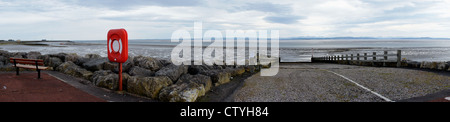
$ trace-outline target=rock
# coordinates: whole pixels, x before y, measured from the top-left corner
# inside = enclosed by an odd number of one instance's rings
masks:
[[[437,69],[440,70],[445,70],[449,68],[449,65],[445,62],[438,62],[437,65]]]
[[[11,53],[10,57],[19,58],[27,58],[27,53],[25,52],[14,52],[12,53]]]
[[[408,67],[419,68],[420,68],[421,63],[416,61],[407,61],[407,63]]]
[[[173,63],[172,62],[168,60],[162,59],[158,61],[160,61],[160,62],[164,67],[169,65]]]
[[[1,50],[0,51],[0,56],[3,56],[7,58],[11,57],[11,53],[7,51]]]
[[[63,63],[59,58],[55,57],[49,57],[46,61],[44,58],[44,64],[47,66],[53,67],[53,69],[55,69]]]
[[[437,69],[438,65],[438,63],[436,62],[431,62],[431,66],[430,69]]]
[[[252,73],[256,72],[256,69],[254,65],[245,65],[244,68],[246,72],[248,72]]]
[[[233,76],[238,76],[243,74],[244,72],[245,74],[245,70],[246,71],[244,67],[240,67],[236,68],[227,67],[225,70],[225,71],[230,73],[231,75],[231,76],[235,77]]]
[[[233,75],[234,73],[236,77],[237,76],[244,74],[242,73],[245,73],[245,68],[243,67],[237,67],[239,68],[235,68]]]
[[[157,71],[161,68],[163,67],[163,66],[160,61],[154,58],[141,56],[138,56],[134,57],[134,65],[137,66],[144,68],[149,69],[153,71]]]
[[[431,62],[429,62],[423,61],[420,66],[420,68],[430,68],[431,66]]]
[[[153,71],[146,69],[136,66],[135,66],[131,68],[128,73],[132,76],[140,76],[145,77],[154,76],[155,73]]]
[[[41,57],[41,53],[39,52],[32,51],[28,53],[26,57],[29,59],[38,59],[39,57],[40,55]]]
[[[178,66],[173,64],[170,64],[162,68],[154,74],[156,75],[154,76],[167,76],[175,83],[181,75],[186,73],[186,71],[184,65],[182,65]]]
[[[73,62],[77,62],[79,57],[76,53],[69,53],[71,54],[67,54],[64,59],[64,61],[67,61],[65,62],[69,61]]]
[[[0,63],[2,63],[2,65],[7,64],[8,64],[9,60],[9,59],[1,55],[0,56]]]
[[[130,57],[130,55],[127,60],[127,61],[122,64],[123,72],[128,72],[134,65],[134,57]],[[117,67],[116,70],[118,71]]]
[[[78,66],[72,62],[70,61],[63,63],[56,68],[56,70],[61,72],[72,76],[79,77],[89,80],[90,80],[93,74],[93,73],[89,71]]]
[[[159,99],[163,101],[176,102],[192,102],[196,101],[198,97],[204,96],[206,92],[210,90],[211,86],[211,81],[210,77],[203,75],[194,75],[186,74],[182,76],[181,76],[177,82],[177,83],[171,86],[162,89],[159,95]]]
[[[105,61],[107,62],[104,62],[102,67],[104,71],[105,70],[110,70],[114,72],[114,73],[118,73],[118,69],[119,65],[117,62]],[[122,72],[124,72],[123,70]]]
[[[135,76],[131,76],[128,81],[128,83],[127,88],[128,92],[145,96],[155,99],[159,97],[158,96],[160,93],[161,89],[162,89],[172,84],[172,81],[166,76],[147,77]]]
[[[105,63],[103,67],[104,70],[110,70],[116,73],[120,72],[119,71],[119,63],[115,62],[114,62],[108,61],[110,62],[105,62]],[[128,60],[126,62],[122,63],[122,72],[129,72],[131,68],[132,68],[134,64],[133,63],[133,57],[128,57]]]
[[[211,76],[211,79],[215,86],[220,86],[218,85],[224,84],[230,82],[231,74],[227,72],[220,72],[216,73],[217,74]]]
[[[66,62],[65,59],[65,58],[67,54],[65,53],[59,53],[57,54],[48,54],[49,57],[55,57],[59,58],[62,62]]]
[[[93,73],[91,80],[94,85],[112,90],[118,90],[119,86],[119,78],[118,74],[111,72],[113,71],[107,70],[100,70]],[[131,77],[126,73],[122,73],[122,84],[125,85],[121,87],[126,88],[127,88],[128,80]]]
[[[96,59],[91,59],[88,61],[84,63],[83,64],[82,66],[88,70],[95,72],[96,71],[102,70],[103,68],[104,63],[110,61],[106,58],[94,58]]]
[[[86,53],[85,58],[100,58],[102,57],[98,54],[87,54]]]

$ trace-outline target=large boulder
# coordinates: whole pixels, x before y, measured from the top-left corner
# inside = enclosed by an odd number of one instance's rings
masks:
[[[87,54],[86,53],[85,58],[100,58],[102,57],[98,54]]]
[[[77,62],[80,57],[75,53],[69,53],[71,54],[67,54],[64,59],[64,61],[68,62],[67,61],[75,62],[73,63]]]
[[[172,62],[168,60],[162,59],[159,60],[160,62],[164,67],[169,65],[173,63]]]
[[[224,68],[220,66],[215,66],[199,65],[195,65],[193,66],[189,66],[188,73],[192,75],[200,74],[208,76],[211,78],[213,84],[216,86],[227,83],[230,81],[231,76],[233,76],[232,73],[237,74],[235,68],[226,67],[226,69],[222,69]],[[242,68],[242,69],[245,73],[245,69]],[[228,69],[229,71],[226,70]]]
[[[38,59],[39,57],[40,55],[41,57],[41,53],[39,52],[32,51],[26,54],[28,55],[26,57],[29,59]]]
[[[437,69],[440,70],[445,70],[449,68],[449,65],[445,62],[438,62],[437,65]]]
[[[89,71],[78,66],[72,62],[70,61],[63,63],[56,68],[56,70],[61,72],[72,76],[79,77],[89,80],[90,80],[93,74],[93,73]]]
[[[135,66],[131,68],[128,73],[132,76],[140,76],[147,77],[154,76],[155,73],[152,71],[148,69],[143,68],[136,66]]]
[[[103,63],[102,69],[105,70],[110,70],[116,73],[118,73],[118,70],[119,64],[116,62],[107,61]]]
[[[59,58],[55,57],[50,57],[47,55],[41,55],[43,56],[39,56],[38,59],[43,59],[45,67],[46,66],[48,66],[53,68],[54,69],[55,69],[63,63]]]
[[[186,74],[187,71],[184,65],[179,65],[179,66],[172,64],[170,64],[162,68],[154,74],[156,75],[154,76],[167,76],[175,83],[182,74]]]
[[[147,77],[135,76],[131,76],[128,80],[127,85],[128,83],[127,88],[128,92],[132,93],[149,97],[154,99],[158,98],[158,96],[160,93],[161,89],[162,89],[172,84],[172,81],[166,76]]]
[[[82,66],[87,69],[94,72],[97,71],[102,70],[103,68],[104,63],[110,61],[106,58],[95,58],[91,59],[88,61],[84,63],[83,64]]]
[[[65,59],[65,58],[67,54],[65,53],[58,53],[56,54],[48,54],[49,57],[54,57],[59,58],[62,62],[66,62]]]
[[[215,74],[211,76],[210,75],[212,82],[213,82],[215,86],[220,86],[218,85],[224,84],[230,82],[231,74],[227,72],[219,72]]]
[[[18,58],[27,58],[27,53],[25,52],[14,52],[10,54],[11,57]]]
[[[0,56],[3,56],[7,58],[11,57],[11,53],[7,51],[1,50],[0,51]]]
[[[154,58],[141,56],[138,56],[134,57],[134,65],[137,66],[144,68],[149,69],[153,71],[157,71],[161,68],[163,67],[163,66],[159,60]]]
[[[9,60],[9,59],[1,55],[0,56],[0,63],[2,63],[2,65],[7,64],[8,64]]]
[[[114,73],[118,73],[119,71],[119,63],[115,62],[108,61],[103,64],[103,70],[110,70],[114,72]],[[128,57],[127,61],[123,63],[122,64],[122,72],[129,72],[131,68],[132,68],[134,64],[133,63],[133,57]]]
[[[414,61],[407,61],[408,68],[409,67],[416,68],[420,68],[421,64],[420,62]]]
[[[163,101],[176,102],[193,102],[197,100],[197,98],[205,95],[205,93],[211,89],[211,81],[210,77],[203,75],[199,75],[201,74],[195,75],[186,74],[182,76],[181,76],[177,82],[177,83],[168,87],[162,89],[159,95],[159,99]]]
[[[231,74],[231,76],[234,76],[232,77],[241,75],[244,73],[245,73],[246,69],[243,67],[231,68],[233,67],[228,67],[224,70],[227,72]]]
[[[111,72],[113,71],[107,70],[100,70],[93,73],[91,80],[94,85],[112,90],[118,90],[119,86],[119,78],[118,74]],[[122,80],[123,88],[127,88],[128,80],[131,77],[126,73],[122,73]]]

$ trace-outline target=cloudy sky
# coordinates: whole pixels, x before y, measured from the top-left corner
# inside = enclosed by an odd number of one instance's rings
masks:
[[[280,38],[309,36],[328,37],[339,37],[343,36],[366,37],[450,37],[450,0],[156,0],[150,1],[144,0],[41,0],[0,0],[0,39],[20,39],[24,40],[41,39],[57,39],[84,40],[105,39],[107,31],[114,28],[126,28],[131,39],[169,39],[174,31],[180,29],[193,30],[194,21],[202,21],[204,31],[213,29],[222,31],[227,30],[261,30],[280,30]]]

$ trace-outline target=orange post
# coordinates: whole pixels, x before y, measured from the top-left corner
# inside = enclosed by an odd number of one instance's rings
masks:
[[[119,63],[119,91],[122,91],[122,63]]]

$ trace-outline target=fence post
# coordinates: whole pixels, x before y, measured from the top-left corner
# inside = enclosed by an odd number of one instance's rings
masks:
[[[360,57],[359,53],[357,53],[357,59],[359,62],[359,57]]]
[[[373,52],[373,60],[376,60],[376,52]]]
[[[348,61],[348,54],[346,54],[346,61]]]
[[[388,51],[384,51],[384,60],[387,60],[388,58],[387,53],[388,55]]]
[[[364,53],[364,60],[367,60],[367,53]]]
[[[351,61],[353,61],[353,54],[351,54]]]
[[[401,50],[397,50],[397,67],[400,67],[401,65]]]

